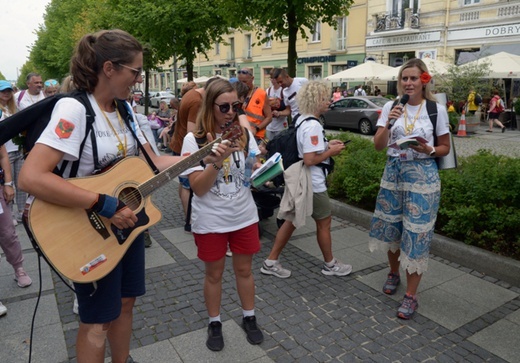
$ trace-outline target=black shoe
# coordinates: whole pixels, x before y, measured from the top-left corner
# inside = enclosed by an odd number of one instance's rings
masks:
[[[506,127],[502,127],[502,133],[504,133],[506,129]]]
[[[247,335],[247,339],[250,344],[256,345],[262,343],[264,339],[263,333],[261,331],[258,327],[256,323],[256,317],[254,316],[250,316],[248,317],[244,317],[243,319],[242,326]]]
[[[209,324],[208,329],[208,338],[206,342],[206,346],[213,351],[221,351],[224,347],[224,342],[222,332],[222,323],[217,321]]]

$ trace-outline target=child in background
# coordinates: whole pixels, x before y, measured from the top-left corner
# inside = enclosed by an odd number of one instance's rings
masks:
[[[49,79],[44,82],[44,87],[43,91],[45,95],[45,97],[49,97],[52,96],[57,93],[60,87],[60,85],[57,81],[53,79]]]

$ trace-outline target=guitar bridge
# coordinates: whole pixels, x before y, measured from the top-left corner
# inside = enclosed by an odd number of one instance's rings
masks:
[[[89,220],[91,225],[103,238],[103,239],[107,239],[111,236],[108,230],[101,219],[98,214],[92,211],[86,211]]]

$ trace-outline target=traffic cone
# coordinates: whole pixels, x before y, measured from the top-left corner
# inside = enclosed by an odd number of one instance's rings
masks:
[[[462,110],[462,113],[458,127],[457,137],[467,137],[466,129],[465,110]]]

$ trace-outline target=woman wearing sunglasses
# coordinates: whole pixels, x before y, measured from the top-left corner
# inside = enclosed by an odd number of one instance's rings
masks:
[[[59,89],[60,89],[60,85],[57,81],[53,79],[49,79],[44,82],[44,87],[43,91],[45,95],[45,97],[49,97],[54,95],[54,94],[58,93]]]
[[[195,152],[207,142],[221,135],[232,124],[242,129],[243,133],[213,164],[198,165],[185,171],[183,176],[187,176],[194,194],[192,202],[192,230],[198,251],[198,256],[205,264],[204,294],[206,307],[209,315],[208,337],[205,345],[212,351],[221,351],[224,346],[220,314],[222,281],[228,244],[232,253],[232,261],[235,274],[238,294],[241,302],[243,315],[242,324],[250,344],[260,344],[263,340],[263,334],[257,326],[254,309],[255,287],[252,271],[252,256],[260,250],[258,227],[258,213],[249,187],[244,184],[245,159],[249,151],[259,152],[255,139],[250,131],[240,126],[237,113],[241,106],[236,91],[228,81],[219,79],[212,82],[207,89],[196,121],[195,132],[187,134],[184,140],[181,155]]]

